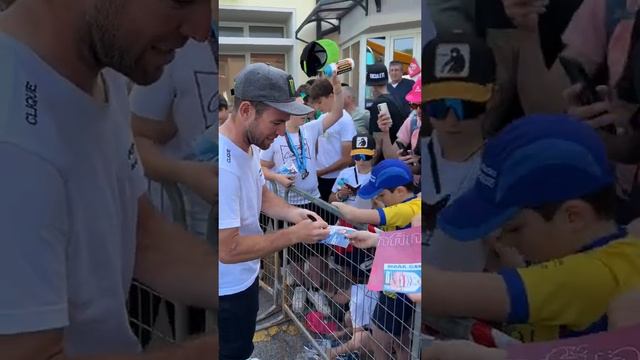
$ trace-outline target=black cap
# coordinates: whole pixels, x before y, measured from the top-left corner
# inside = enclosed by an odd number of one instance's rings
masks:
[[[315,110],[314,109],[302,104],[296,102],[295,92],[296,92],[295,84],[292,76],[282,70],[264,63],[254,63],[244,68],[236,77],[232,95],[242,100],[262,102],[274,108],[292,115],[305,115]]]
[[[375,86],[386,85],[389,80],[388,73],[387,69],[385,65],[381,63],[376,63],[371,65],[367,65],[366,78],[366,86]]]
[[[375,140],[373,136],[369,134],[358,134],[352,138],[352,145],[351,156],[360,154],[372,156],[375,154],[376,144]]]
[[[423,96],[423,101],[452,98],[478,102],[488,102],[493,92],[493,85],[496,80],[496,64],[492,50],[485,42],[476,37],[459,32],[439,35],[427,44],[422,52]]]

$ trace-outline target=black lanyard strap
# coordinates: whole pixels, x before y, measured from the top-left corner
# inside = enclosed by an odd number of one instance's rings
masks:
[[[433,177],[433,182],[436,195],[440,195],[441,191],[441,184],[439,175],[439,171],[433,143],[433,138],[431,138],[427,145],[430,159],[430,166]]]

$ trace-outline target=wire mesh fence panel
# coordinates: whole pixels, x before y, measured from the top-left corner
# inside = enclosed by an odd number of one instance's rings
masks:
[[[130,325],[133,332],[138,338],[143,348],[156,343],[179,342],[187,339],[189,328],[189,310],[185,305],[174,303],[164,298],[155,291],[136,279],[133,279],[127,303]],[[186,214],[183,196],[177,184],[167,183],[160,183],[149,181],[147,190],[150,198],[159,211],[176,223],[186,228]],[[205,322],[205,314],[202,310],[202,322]]]
[[[310,341],[300,359],[340,358],[347,359],[418,359],[420,352],[420,316],[414,303],[402,294],[381,293],[368,291],[367,284],[376,249],[344,248],[319,244],[298,244],[284,250],[284,263],[283,304],[285,311]],[[290,188],[285,194],[287,198],[293,194],[298,198],[304,198],[309,202],[301,206],[313,211],[332,226],[340,219],[340,213],[336,208],[295,188]],[[356,228],[367,229],[367,225],[359,224]]]

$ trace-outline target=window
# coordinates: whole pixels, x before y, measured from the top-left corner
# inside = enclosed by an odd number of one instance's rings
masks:
[[[285,54],[269,54],[251,53],[250,56],[250,63],[267,63],[274,67],[281,69],[286,71],[285,66]]]
[[[280,26],[249,26],[249,37],[264,38],[284,38],[285,36],[284,31],[284,27]]]
[[[244,28],[242,27],[228,26],[220,26],[219,29],[219,36],[224,37],[244,37]]]
[[[411,62],[413,57],[414,39],[413,37],[408,37],[404,38],[397,38],[393,40],[393,60],[401,62],[403,65],[403,74],[406,75],[408,74],[408,67]]]
[[[219,82],[220,94],[228,100],[230,109],[233,105],[233,97],[231,96],[230,89],[233,88],[233,80],[240,71],[245,67],[246,64],[245,55],[220,55],[219,62]]]

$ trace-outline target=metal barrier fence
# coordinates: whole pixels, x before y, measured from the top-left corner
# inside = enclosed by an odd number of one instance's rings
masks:
[[[262,259],[261,286],[271,294],[274,303],[270,310],[259,316],[259,321],[282,310],[283,314],[268,322],[259,323],[258,329],[268,327],[280,321],[291,320],[308,339],[310,346],[305,348],[305,359],[327,359],[328,350],[333,348],[333,356],[342,355],[341,359],[420,359],[420,308],[403,295],[393,294],[386,295],[370,292],[366,287],[375,250],[346,249],[347,251],[320,244],[314,245],[299,244]],[[302,206],[310,209],[327,221],[335,221],[342,216],[335,207],[293,187],[283,194],[287,200],[292,193],[297,199],[304,198],[309,202]],[[290,225],[262,215],[261,222],[265,231],[275,231]],[[366,230],[366,225],[361,224],[353,227]]]
[[[135,279],[133,280],[127,304],[131,329],[138,338],[143,348],[157,344],[168,343],[175,343],[183,341],[189,336],[195,334],[189,334],[190,321],[202,324],[203,332],[213,332],[217,327],[217,317],[212,311],[195,311],[185,305],[170,301],[149,287]],[[149,182],[148,191],[150,198],[159,200],[159,204],[155,204],[161,212],[178,224],[187,229],[187,217],[184,197],[179,185],[172,183],[165,183],[161,184]],[[213,206],[208,217],[208,226],[206,232],[206,238],[217,251],[218,230],[216,224],[217,215]]]

